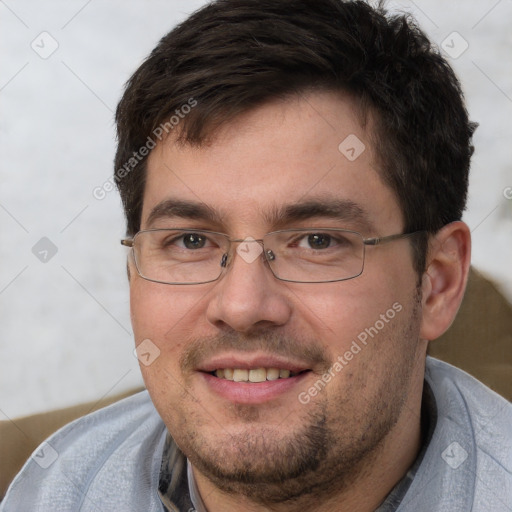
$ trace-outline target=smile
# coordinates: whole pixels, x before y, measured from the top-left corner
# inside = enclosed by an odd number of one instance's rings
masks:
[[[231,381],[240,382],[247,382],[258,383],[268,381],[273,381],[279,379],[286,379],[297,375],[301,372],[292,372],[288,369],[270,368],[262,368],[245,369],[235,368],[228,368],[218,369],[210,373],[218,378]]]

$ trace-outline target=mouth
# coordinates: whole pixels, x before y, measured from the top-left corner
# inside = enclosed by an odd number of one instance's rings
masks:
[[[248,369],[242,368],[220,368],[208,373],[211,375],[224,380],[238,382],[242,382],[259,383],[267,381],[274,381],[280,379],[288,379],[310,370],[304,370],[296,372],[285,368],[269,368],[261,367]]]
[[[266,355],[237,355],[215,358],[197,369],[207,387],[208,391],[227,400],[232,403],[247,404],[260,404],[280,398],[294,391],[299,392],[299,385],[313,370],[304,363]]]

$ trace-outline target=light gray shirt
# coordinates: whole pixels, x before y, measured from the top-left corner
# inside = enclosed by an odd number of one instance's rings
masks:
[[[163,512],[168,511],[190,512],[204,508],[185,458],[172,440],[166,442],[167,430],[145,391],[70,423],[61,429],[41,445],[28,460],[11,485],[0,507],[0,512],[110,512]],[[425,383],[431,391],[433,402],[427,409],[431,429],[418,459],[380,507],[377,512],[512,512],[512,404],[464,372],[446,363],[427,357]]]

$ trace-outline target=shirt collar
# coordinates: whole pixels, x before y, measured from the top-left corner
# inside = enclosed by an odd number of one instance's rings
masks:
[[[433,435],[437,422],[437,407],[435,397],[429,384],[425,380],[424,384],[421,411],[421,425],[422,445],[418,455],[406,474],[391,491],[383,502],[374,512],[392,512],[396,510],[403,500],[415,477],[422,462]]]

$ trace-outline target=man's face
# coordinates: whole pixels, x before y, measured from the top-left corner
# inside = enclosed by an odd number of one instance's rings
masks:
[[[364,270],[361,276],[347,281],[318,284],[280,282],[272,274],[261,256],[250,263],[235,251],[226,271],[217,282],[196,285],[167,285],[142,280],[131,263],[131,311],[136,343],[149,339],[161,352],[151,365],[141,367],[148,390],[166,426],[195,469],[225,490],[261,497],[263,487],[270,501],[326,488],[343,475],[347,482],[376,454],[385,439],[403,424],[412,383],[422,378],[417,282],[408,241],[398,241],[377,247],[366,246]],[[223,232],[236,239],[261,239],[268,232],[286,228],[333,227],[357,231],[368,237],[400,233],[404,225],[396,198],[380,178],[371,143],[349,101],[333,94],[316,93],[286,101],[268,104],[234,120],[219,131],[211,144],[202,147],[176,146],[171,139],[157,146],[149,158],[141,228],[194,228]],[[292,370],[292,377],[256,383],[232,381],[212,375],[215,369],[257,369],[262,367]],[[156,207],[167,201],[184,201],[207,208],[216,218],[209,218],[167,208],[166,214],[149,217]],[[339,143],[354,135],[365,144],[365,150],[354,160],[352,151]],[[364,215],[354,215],[355,208],[342,208],[347,202],[355,203]],[[325,204],[339,205],[339,212],[321,210]],[[294,205],[295,216],[283,216]]]

